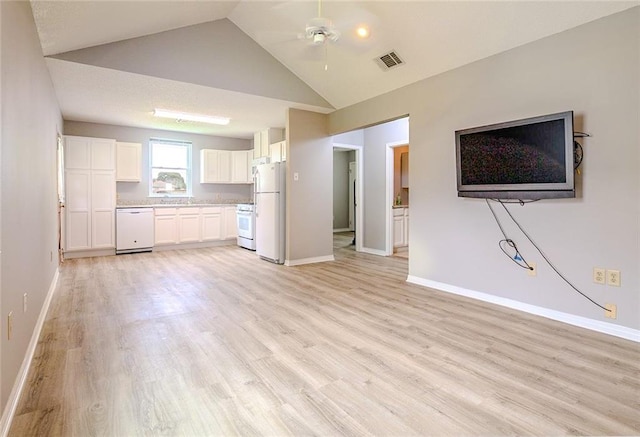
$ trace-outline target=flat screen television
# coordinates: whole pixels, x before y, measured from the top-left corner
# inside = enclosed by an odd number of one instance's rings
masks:
[[[455,131],[458,197],[531,200],[575,197],[574,170],[573,111],[558,113]]]

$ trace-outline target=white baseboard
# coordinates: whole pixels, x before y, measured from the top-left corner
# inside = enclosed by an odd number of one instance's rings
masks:
[[[337,229],[333,229],[333,233],[345,232],[349,232],[352,231],[351,229],[347,228],[341,228]]]
[[[599,332],[640,343],[640,331],[630,328],[610,323],[562,312],[541,307],[489,294],[421,278],[410,275],[407,278],[407,282],[454,294],[472,298],[547,318],[583,328]]]
[[[315,257],[293,260],[285,260],[285,266],[295,266],[314,263],[326,262],[330,261],[334,261],[335,259],[333,255],[329,255],[327,256]]]
[[[5,437],[7,436],[13,420],[23,388],[27,379],[28,373],[36,348],[43,325],[54,293],[56,288],[59,276],[59,270],[57,267],[35,326],[24,358],[1,418],[0,421],[0,436]]]
[[[375,249],[370,248],[362,247],[362,252],[375,255],[382,256],[388,256],[386,252],[387,251]]]

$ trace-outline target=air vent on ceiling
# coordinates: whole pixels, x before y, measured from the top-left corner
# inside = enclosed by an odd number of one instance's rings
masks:
[[[375,58],[376,63],[385,71],[399,66],[404,65],[404,62],[395,51],[392,51]]]

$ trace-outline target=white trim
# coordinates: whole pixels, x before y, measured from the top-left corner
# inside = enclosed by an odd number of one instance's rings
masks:
[[[352,231],[348,228],[340,228],[338,229],[333,229],[333,233],[348,232]]]
[[[314,263],[326,262],[330,261],[334,261],[335,259],[333,255],[329,255],[327,256],[313,257],[294,260],[285,260],[285,266],[295,266]]]
[[[362,250],[363,253],[366,253],[379,256],[388,256],[386,252],[387,251],[382,250],[369,248],[363,247]]]
[[[389,256],[393,255],[393,202],[394,196],[393,192],[394,176],[394,148],[409,145],[409,139],[397,141],[386,143],[386,197],[385,202],[386,230],[385,235],[386,239],[385,256]]]
[[[356,207],[355,212],[356,216],[355,231],[355,238],[356,242],[355,249],[357,253],[363,251],[362,243],[364,236],[364,222],[363,218],[364,208],[364,186],[363,182],[364,176],[364,159],[363,146],[339,143],[332,143],[334,149],[337,148],[353,150],[356,152],[357,173],[356,184]]]
[[[421,278],[410,275],[407,278],[407,282],[454,294],[472,298],[547,318],[583,328],[630,340],[635,342],[640,343],[640,331],[630,328],[610,323],[562,312],[541,307],[493,295]]]
[[[24,358],[1,418],[0,421],[0,436],[5,437],[7,436],[13,420],[23,388],[26,382],[29,370],[48,311],[54,292],[55,292],[59,276],[59,268],[56,269],[33,332]]]

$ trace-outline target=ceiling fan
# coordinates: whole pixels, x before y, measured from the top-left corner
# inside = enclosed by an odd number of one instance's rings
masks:
[[[315,45],[324,44],[327,40],[333,42],[337,41],[340,37],[340,33],[333,25],[331,20],[322,16],[322,0],[318,0],[318,16],[310,20],[307,24],[303,35],[306,39],[311,41]]]
[[[322,0],[318,0],[318,10],[317,17],[313,18],[307,23],[304,34],[300,36],[308,41],[315,46],[324,46],[325,65],[323,69],[328,70],[327,53],[327,42],[335,42],[340,38],[340,33],[334,26],[331,20],[322,16]]]

